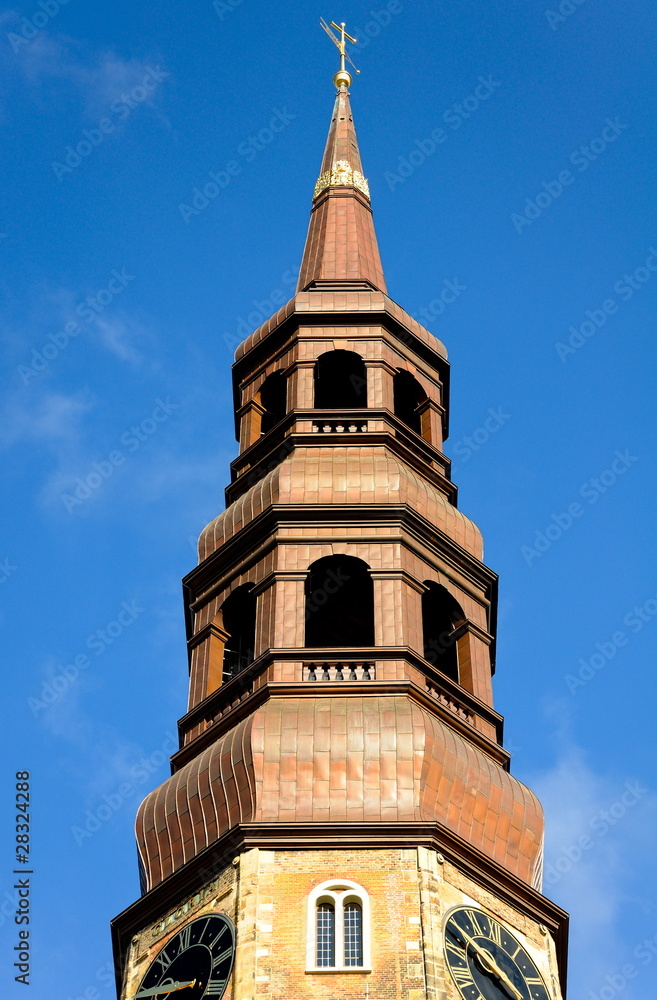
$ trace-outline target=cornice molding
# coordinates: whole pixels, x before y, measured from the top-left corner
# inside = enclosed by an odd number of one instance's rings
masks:
[[[188,612],[199,610],[224,584],[246,560],[251,565],[277,544],[289,544],[290,538],[276,539],[276,528],[297,524],[303,526],[310,522],[338,527],[356,522],[370,526],[391,525],[422,544],[453,569],[483,591],[489,601],[494,605],[498,576],[492,570],[407,504],[272,504],[247,524],[184,577],[183,584]],[[191,617],[188,616],[189,637],[191,633]],[[376,541],[386,540],[381,535]]]
[[[336,697],[407,697],[451,728],[506,770],[510,770],[510,754],[503,746],[503,716],[439,671],[408,647],[390,647],[384,650],[377,648],[354,650],[315,650],[283,649],[269,650],[243,671],[203,700],[178,721],[180,737],[206,720],[216,717],[215,721],[171,757],[171,769],[174,774],[272,697],[307,698]],[[495,728],[497,743],[409,679],[329,682],[319,681],[284,682],[267,680],[256,685],[256,680],[276,661],[312,662],[345,661],[375,662],[385,660],[406,660],[422,672],[445,697]]]
[[[411,430],[388,408],[364,408],[356,410],[291,409],[269,433],[251,444],[231,462],[231,482],[225,489],[227,507],[232,504],[293,453],[296,448],[369,447],[383,445],[414,472],[428,481],[456,507],[458,488],[451,478],[451,461],[441,450]],[[390,427],[390,431],[378,429],[353,432],[312,432],[297,429],[297,425],[311,422],[317,424],[326,423],[357,424],[381,422]],[[437,412],[445,412],[441,404],[428,400]]]
[[[380,850],[395,847],[410,849],[420,846],[434,850],[465,876],[528,918],[546,927],[554,939],[564,1000],[566,995],[568,915],[563,909],[443,825],[434,823],[341,823],[332,824],[240,824],[118,915],[111,923],[118,992],[121,988],[120,974],[126,964],[129,946],[133,936],[197,891],[219,874],[243,851],[255,848],[273,850]]]
[[[241,404],[240,393],[242,387],[251,381],[253,371],[269,361],[279,353],[282,346],[291,347],[300,339],[298,333],[300,328],[355,327],[381,326],[386,332],[405,345],[423,361],[438,372],[443,386],[443,403],[448,415],[450,390],[449,381],[450,366],[446,358],[419,338],[410,327],[404,324],[385,308],[350,311],[301,311],[295,308],[280,323],[233,364],[233,380],[234,408],[236,413]],[[236,436],[239,441],[238,420],[236,416]],[[449,434],[446,427],[445,438]]]

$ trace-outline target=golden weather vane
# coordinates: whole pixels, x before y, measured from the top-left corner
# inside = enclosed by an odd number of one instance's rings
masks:
[[[334,83],[338,88],[343,84],[349,87],[352,81],[351,75],[346,69],[345,61],[349,62],[357,74],[361,73],[355,66],[346,49],[346,40],[357,45],[357,40],[347,33],[345,29],[345,21],[338,25],[333,21],[329,24],[322,18],[320,18],[320,24],[323,29],[328,35],[336,46],[340,54],[341,63],[339,72],[334,75]],[[340,38],[330,29],[335,28],[340,34]]]

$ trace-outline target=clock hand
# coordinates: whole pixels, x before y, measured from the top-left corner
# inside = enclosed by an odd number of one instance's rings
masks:
[[[513,994],[517,1000],[523,1000],[522,994],[517,989],[503,970],[499,967],[490,953],[479,945],[464,931],[459,926],[459,930],[465,940],[480,957],[487,967],[487,971],[492,972]]]
[[[157,996],[161,994],[170,993],[189,987],[193,987],[197,984],[197,980],[185,982],[175,982],[168,985],[164,985],[147,989],[133,995],[132,1000],[140,1000],[140,998],[144,998]]]

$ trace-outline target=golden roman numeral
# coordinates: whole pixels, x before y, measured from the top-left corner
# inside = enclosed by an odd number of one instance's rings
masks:
[[[465,960],[465,950],[462,948],[455,945],[448,941],[446,941],[446,950],[456,956],[461,960]]]
[[[213,980],[206,986],[205,996],[222,996],[227,980]]]
[[[153,964],[155,966],[159,964],[160,968],[159,972],[164,972],[170,963],[170,959],[168,957],[166,953],[166,949],[164,949],[155,957]]]
[[[495,921],[489,921],[490,927],[490,932],[489,932],[491,940],[497,945],[501,947],[502,928],[500,924]]]
[[[469,968],[456,968],[450,965],[450,969],[456,983],[459,987],[464,986],[470,986],[474,984]]]
[[[215,950],[214,949],[221,938],[228,929],[228,926],[225,924],[223,924],[222,928],[212,941],[210,942],[209,946],[211,950]]]
[[[226,958],[232,954],[232,946],[231,945],[213,959],[212,964],[212,968],[213,972]]]
[[[471,921],[475,934],[480,935],[480,936],[485,934],[482,924],[479,921],[481,914],[478,916],[475,912],[471,910],[467,910],[466,912],[468,916]]]

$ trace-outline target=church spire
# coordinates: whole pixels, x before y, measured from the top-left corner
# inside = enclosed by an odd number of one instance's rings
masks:
[[[364,176],[350,104],[349,89],[352,77],[344,68],[344,41],[340,42],[329,32],[340,51],[342,67],[333,79],[338,89],[319,177],[315,186],[310,223],[299,276],[298,292],[311,288],[376,289],[387,292],[373,221],[368,184]]]

